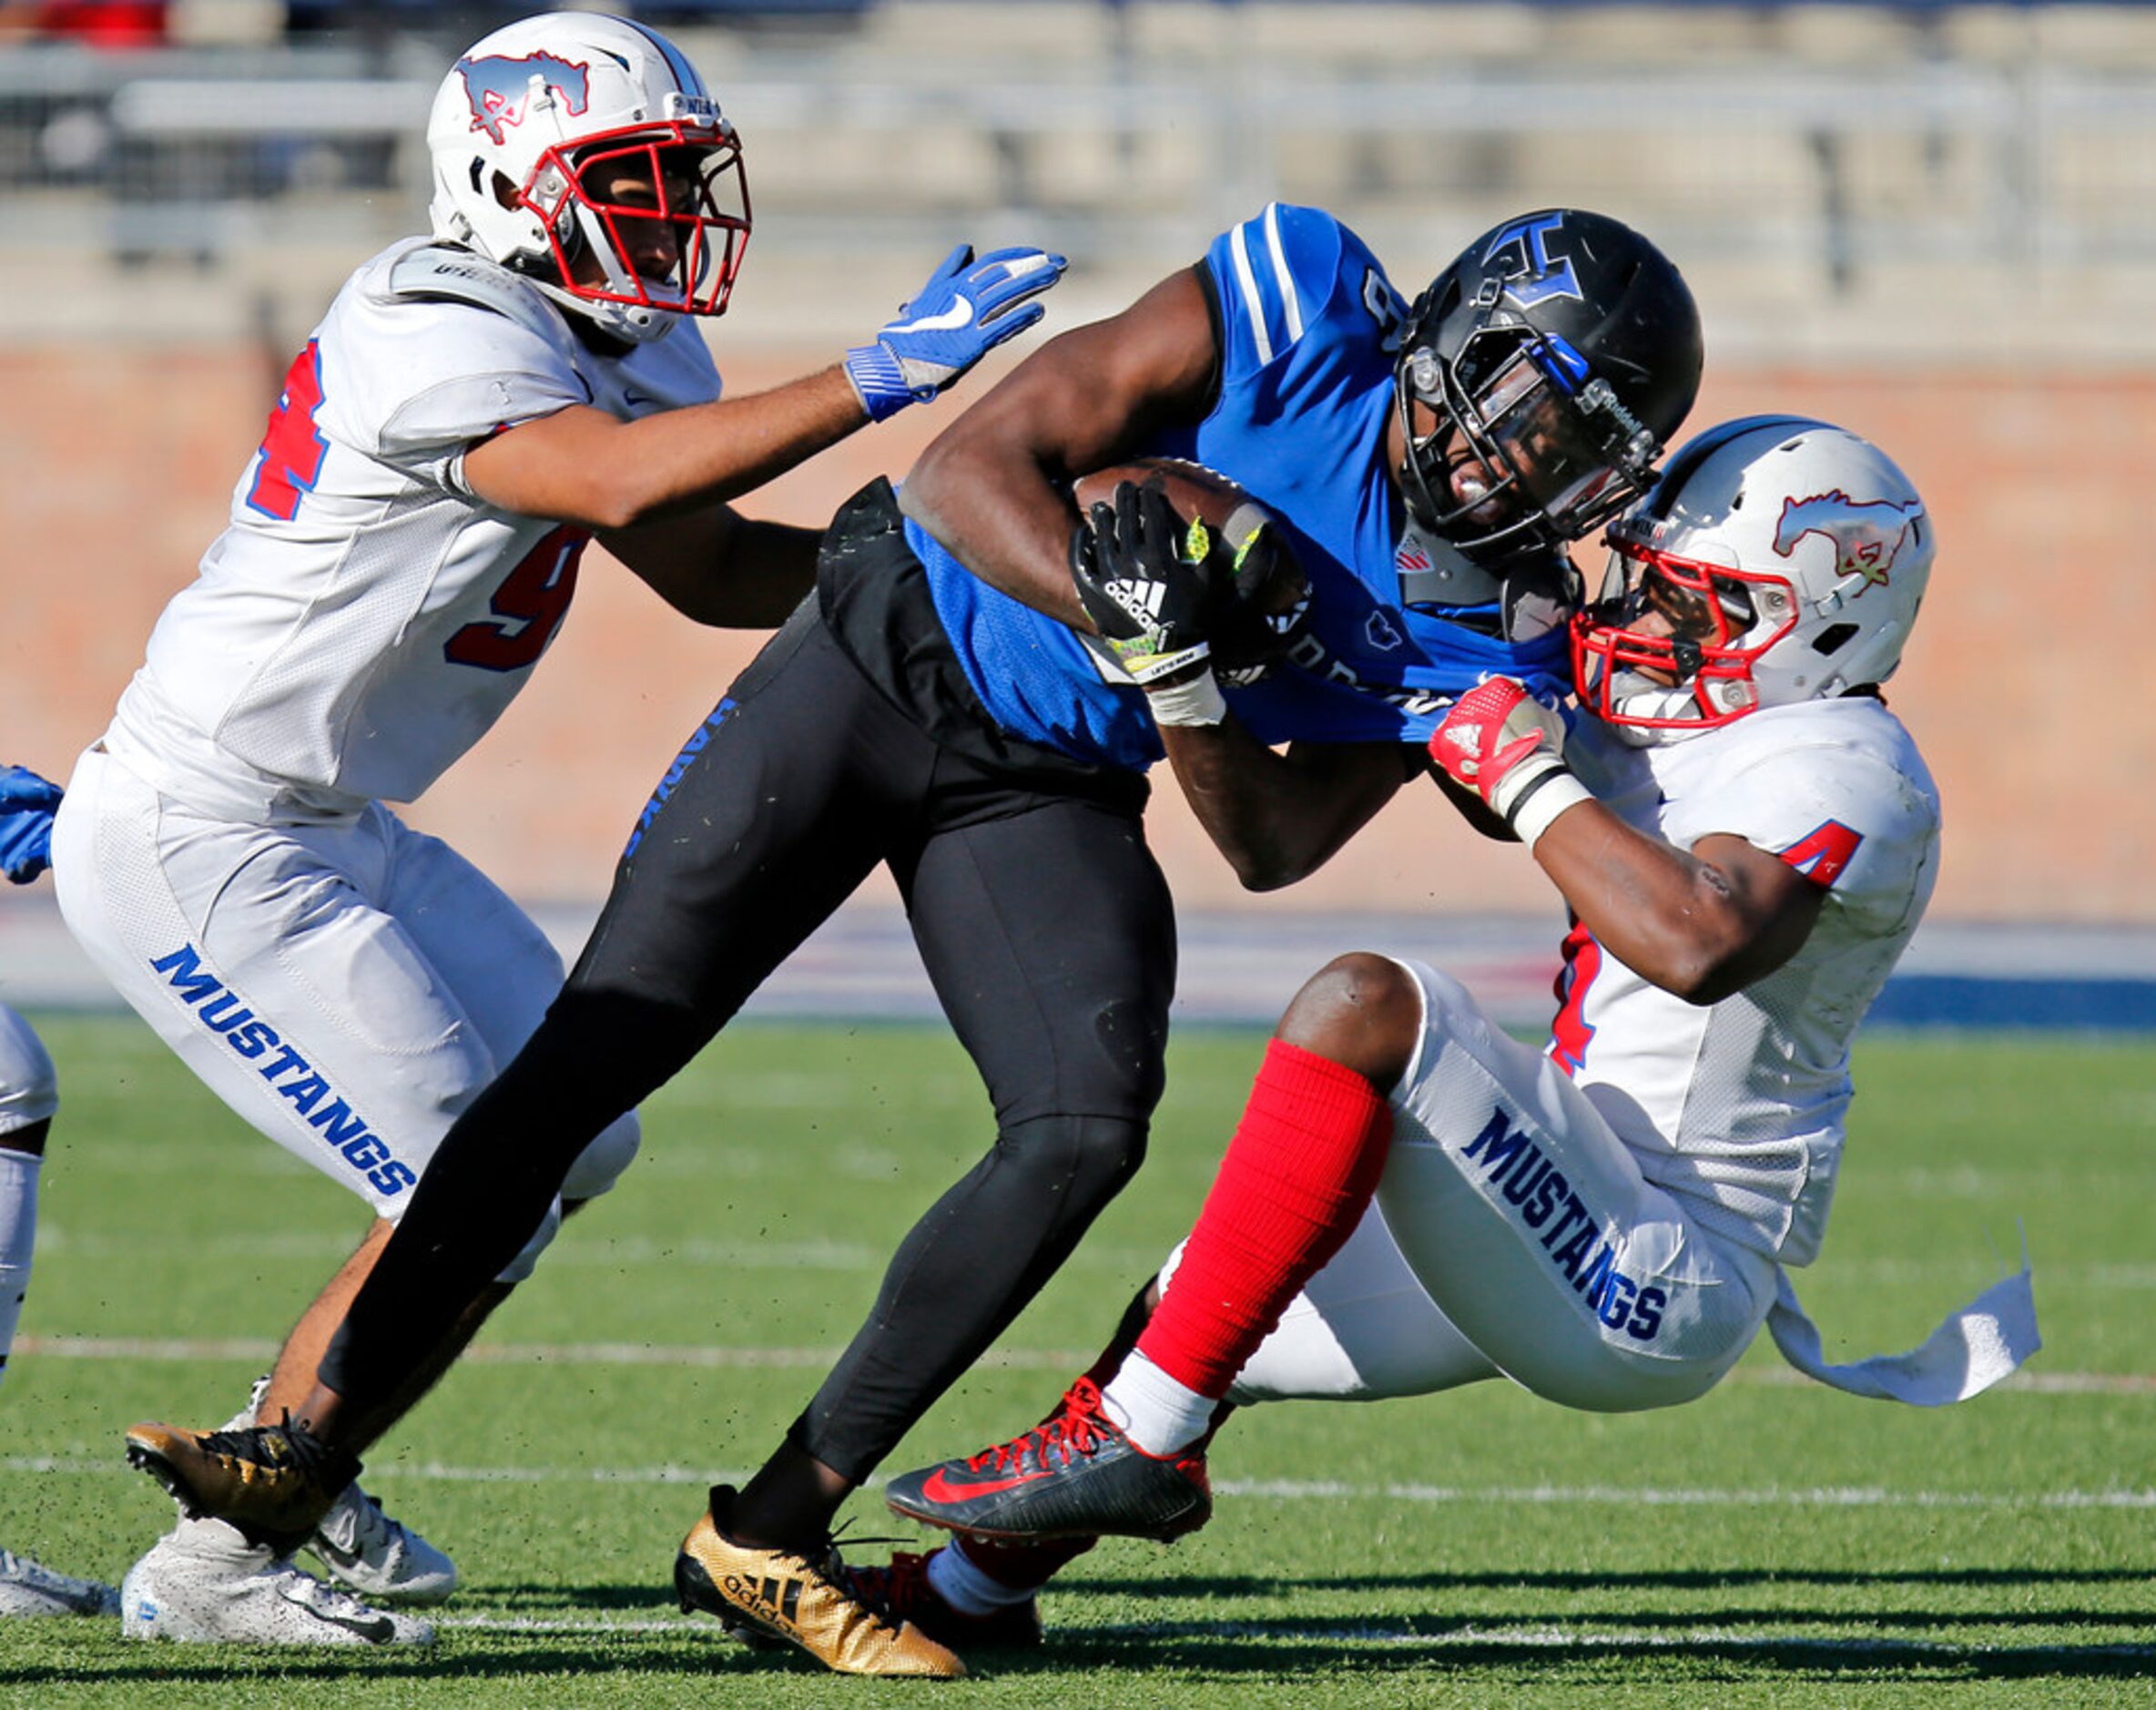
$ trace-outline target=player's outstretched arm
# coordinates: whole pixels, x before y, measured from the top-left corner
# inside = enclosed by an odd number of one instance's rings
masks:
[[[931,443],[903,483],[900,504],[976,575],[1002,591],[1079,629],[1093,627],[1075,596],[1066,553],[1077,514],[1068,494],[1076,476],[1125,461],[1160,427],[1200,419],[1211,405],[1217,361],[1205,284],[1188,269],[1161,282],[1124,311],[1061,335],[1040,347]]]
[[[836,366],[771,391],[668,411],[625,422],[595,407],[578,405],[509,428],[466,452],[463,475],[473,492],[491,504],[520,514],[575,524],[600,532],[628,529],[746,494],[856,431],[868,420],[842,369]]]
[[[1802,946],[1817,918],[1825,893],[1795,868],[1736,835],[1710,834],[1686,851],[1633,828],[1592,797],[1562,760],[1562,720],[1510,678],[1493,678],[1460,698],[1430,741],[1430,756],[1455,785],[1470,789],[1525,842],[1572,910],[1602,944],[1646,979],[1688,1001],[1705,1004],[1733,994],[1781,966]]]
[[[842,362],[771,391],[623,421],[589,406],[575,406],[499,433],[466,453],[463,477],[480,497],[508,511],[605,530],[621,530],[739,497],[867,424],[942,392],[995,348],[1034,324],[1044,310],[1034,299],[1061,279],[1064,259],[1032,249],[1001,249],[977,260],[963,245],[942,261],[919,293],[865,345],[849,351]]]
[[[606,548],[679,613],[696,622],[719,626],[765,628],[779,626],[813,585],[822,530],[746,518],[724,504],[600,535]]]

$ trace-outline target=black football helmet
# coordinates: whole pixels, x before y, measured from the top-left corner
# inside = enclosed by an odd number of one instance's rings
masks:
[[[1420,294],[1409,310],[1396,365],[1396,398],[1406,449],[1397,479],[1414,524],[1478,558],[1578,540],[1617,513],[1651,483],[1653,466],[1693,405],[1703,363],[1697,307],[1678,270],[1653,243],[1614,219],[1579,209],[1547,209],[1510,219],[1477,239]],[[1435,413],[1429,433],[1417,433],[1414,403]]]

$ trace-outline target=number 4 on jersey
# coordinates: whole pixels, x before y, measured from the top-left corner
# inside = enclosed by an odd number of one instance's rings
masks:
[[[279,520],[290,521],[296,514],[302,494],[315,486],[329,444],[314,423],[323,402],[318,341],[311,340],[295,360],[285,379],[283,391],[270,416],[245,503],[252,509]]]
[[[1863,834],[1831,818],[1783,852],[1780,859],[1825,890],[1831,887],[1848,865],[1863,841]]]

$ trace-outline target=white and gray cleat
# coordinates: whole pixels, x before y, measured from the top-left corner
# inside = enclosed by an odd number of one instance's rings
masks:
[[[302,1548],[317,1558],[332,1579],[367,1598],[412,1604],[433,1604],[447,1599],[458,1586],[458,1573],[453,1560],[422,1536],[384,1512],[380,1503],[354,1483],[346,1488]]]
[[[431,1644],[435,1637],[431,1623],[371,1606],[348,1593],[306,1574],[265,1545],[251,1544],[236,1529],[215,1520],[184,1520],[129,1570],[120,1591],[123,1635],[130,1639],[318,1646]]]
[[[26,1557],[0,1549],[0,1617],[25,1616],[108,1616],[119,1613],[119,1594],[109,1585],[61,1573]]]

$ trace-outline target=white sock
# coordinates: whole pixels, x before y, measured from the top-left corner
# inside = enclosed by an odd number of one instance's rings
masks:
[[[158,1549],[168,1547],[200,1562],[218,1562],[239,1575],[249,1574],[270,1565],[278,1559],[272,1546],[254,1543],[230,1523],[208,1517],[192,1518],[178,1516],[172,1531],[159,1541]]]
[[[1103,1412],[1141,1449],[1154,1456],[1165,1456],[1190,1444],[1205,1433],[1219,1403],[1175,1379],[1135,1349],[1128,1354],[1103,1393]]]
[[[4,1378],[31,1272],[41,1156],[0,1147],[0,1378]]]
[[[257,1416],[260,1401],[267,1392],[272,1374],[265,1373],[253,1381],[246,1405],[219,1429],[228,1431],[249,1429],[257,1425]]]
[[[1032,1590],[1005,1585],[970,1560],[956,1547],[945,1546],[930,1556],[926,1570],[931,1586],[951,1607],[969,1616],[985,1616],[1003,1608],[1025,1603],[1035,1594]]]

